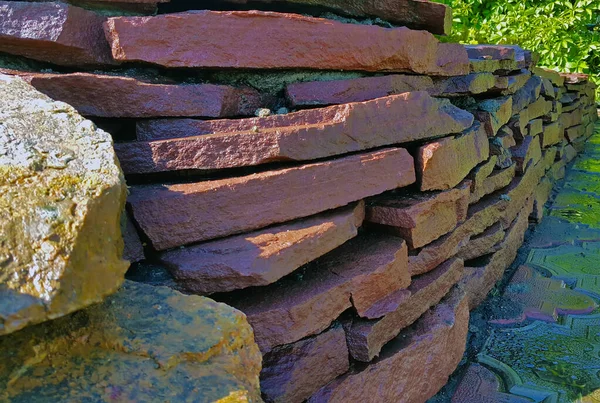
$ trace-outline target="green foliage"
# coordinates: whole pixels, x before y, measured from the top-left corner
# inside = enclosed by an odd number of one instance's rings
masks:
[[[599,81],[600,65],[600,0],[436,0],[452,7],[454,18],[453,34],[444,40],[469,44],[485,43],[496,44],[517,44],[524,48],[537,52],[541,56],[538,65],[566,72],[579,72],[591,74],[594,81]]]

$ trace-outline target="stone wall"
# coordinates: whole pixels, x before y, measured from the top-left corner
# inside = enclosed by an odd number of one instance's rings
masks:
[[[129,184],[126,257],[134,263],[130,277],[167,285],[189,294],[207,295],[245,312],[263,356],[260,391],[267,402],[421,402],[436,394],[459,363],[465,348],[469,317],[514,260],[530,223],[540,221],[552,188],[593,131],[596,116],[594,85],[583,75],[561,74],[536,67],[535,55],[516,46],[465,46],[440,42],[433,34],[448,33],[451,13],[447,7],[421,0],[378,0],[368,6],[331,0],[211,1],[211,10],[183,11],[199,4],[175,0],[160,5],[157,16],[117,15],[148,12],[159,2],[133,0],[75,2],[92,10],[59,3],[0,2],[0,51],[27,58],[5,57],[1,72],[20,76],[44,94],[68,103],[114,135],[116,152]]]

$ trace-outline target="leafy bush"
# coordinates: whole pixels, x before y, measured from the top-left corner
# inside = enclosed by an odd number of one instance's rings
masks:
[[[485,43],[498,44],[517,44],[524,48],[537,52],[541,56],[538,65],[562,71],[589,73],[594,81],[600,82],[600,14],[600,0],[445,0],[436,1],[452,6],[454,18],[453,34],[444,40],[469,44]]]

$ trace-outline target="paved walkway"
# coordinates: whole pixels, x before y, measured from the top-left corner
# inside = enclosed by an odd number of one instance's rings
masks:
[[[481,332],[479,346],[471,349],[470,362],[462,366],[464,377],[446,391],[446,398],[440,400],[457,403],[528,402],[600,402],[600,132],[596,132],[568,172],[565,182],[543,222],[537,227],[524,247],[524,264],[519,267],[502,295],[494,298],[478,313],[485,323],[484,331],[478,329],[475,316],[471,331]]]

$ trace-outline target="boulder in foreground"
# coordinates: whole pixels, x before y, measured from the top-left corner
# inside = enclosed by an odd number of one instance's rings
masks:
[[[0,335],[13,332],[28,325],[59,317],[97,302],[116,291],[123,281],[128,262],[121,260],[123,246],[119,219],[125,203],[126,187],[112,145],[111,137],[77,114],[73,108],[61,102],[55,102],[35,90],[19,78],[0,75],[0,165],[0,277]]]
[[[57,401],[132,402],[168,401],[177,402],[260,402],[259,375],[261,368],[261,355],[254,341],[252,329],[242,313],[230,307],[200,296],[187,296],[165,287],[155,287],[127,281],[122,289],[103,303],[50,322],[31,327],[15,334],[0,338],[0,384],[8,386],[0,392],[0,400],[21,403]]]

